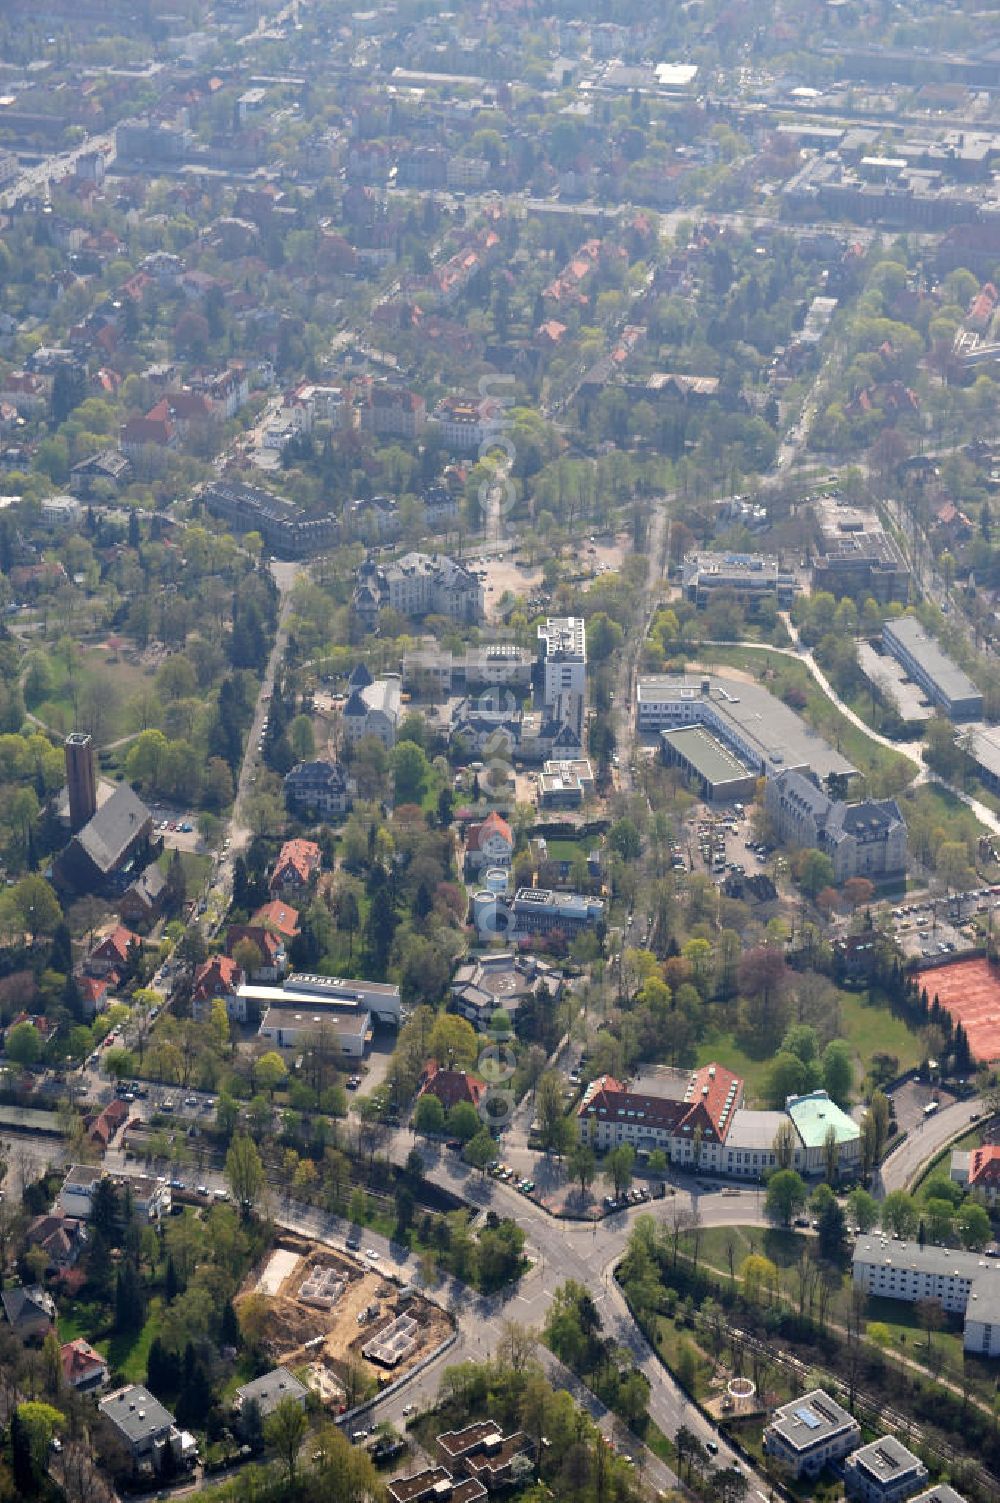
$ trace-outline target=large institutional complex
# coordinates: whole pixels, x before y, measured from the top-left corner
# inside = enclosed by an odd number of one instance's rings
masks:
[[[657,1093],[630,1091],[610,1076],[598,1077],[588,1088],[578,1109],[580,1138],[602,1152],[625,1143],[638,1150],[666,1152],[672,1163],[741,1178],[758,1179],[779,1165],[778,1137],[784,1123],[792,1127],[789,1166],[805,1174],[824,1173],[831,1147],[841,1171],[857,1163],[860,1152],[860,1128],[822,1090],[787,1099],[785,1111],[753,1110],[744,1107],[744,1080],[718,1064],[710,1064],[693,1071],[670,1071],[659,1074]]]

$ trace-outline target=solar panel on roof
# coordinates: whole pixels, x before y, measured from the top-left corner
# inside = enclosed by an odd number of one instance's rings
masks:
[[[807,1406],[803,1405],[794,1411],[796,1416],[811,1430],[819,1428],[821,1424],[819,1417]]]

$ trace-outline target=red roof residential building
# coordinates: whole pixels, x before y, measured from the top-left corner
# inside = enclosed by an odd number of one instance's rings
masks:
[[[117,973],[110,972],[102,977],[94,977],[87,975],[82,975],[77,978],[77,985],[85,1011],[90,1017],[103,1010],[113,985],[112,977],[117,978]]]
[[[435,1060],[431,1059],[426,1064],[417,1095],[432,1094],[438,1098],[446,1110],[462,1102],[466,1102],[477,1108],[486,1090],[485,1082],[468,1072],[440,1068]]]
[[[109,1371],[106,1360],[82,1337],[62,1345],[60,1354],[64,1379],[68,1386],[78,1391],[88,1391],[102,1386],[108,1381]]]
[[[969,1164],[968,1185],[970,1189],[983,1191],[990,1204],[994,1204],[1000,1191],[1000,1146],[994,1144],[972,1150],[969,1155]]]
[[[466,864],[470,872],[474,873],[485,867],[495,866],[506,868],[510,866],[514,847],[514,837],[510,825],[494,810],[483,821],[469,825],[466,831]]]
[[[48,1042],[56,1030],[56,1026],[44,1015],[31,1014],[23,1010],[13,1017],[7,1029],[7,1034],[14,1028],[25,1023],[32,1025],[43,1042]]]
[[[567,326],[554,318],[541,323],[537,331],[537,336],[540,343],[550,346],[554,346],[560,343],[567,331]]]
[[[173,447],[176,442],[176,431],[170,415],[168,401],[164,399],[154,405],[145,416],[132,418],[122,425],[120,432],[120,448],[129,456],[146,447]]]
[[[192,1010],[206,1007],[215,998],[225,998],[235,992],[243,980],[243,974],[239,966],[229,955],[215,955],[210,957],[199,966],[195,973],[192,990]]]
[[[260,963],[248,972],[248,980],[276,979],[284,970],[285,960],[285,947],[282,937],[270,929],[254,924],[229,925],[226,934],[226,956],[232,956],[237,946],[246,941],[257,948],[260,956]]]
[[[129,1112],[127,1104],[120,1098],[115,1098],[95,1117],[90,1126],[88,1135],[93,1142],[102,1148],[106,1149],[118,1131],[128,1119]]]
[[[273,930],[288,943],[299,934],[299,911],[279,899],[274,899],[260,907],[252,916],[251,924]]]
[[[299,837],[285,842],[280,851],[270,881],[271,896],[278,896],[286,890],[301,891],[305,889],[320,866],[321,854],[319,846],[314,842]]]
[[[86,966],[89,973],[98,976],[106,975],[112,969],[124,969],[130,963],[132,947],[137,946],[141,947],[142,942],[141,937],[120,923],[93,949],[87,959]]]

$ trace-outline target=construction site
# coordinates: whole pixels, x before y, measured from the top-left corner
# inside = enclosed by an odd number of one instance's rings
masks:
[[[290,1234],[282,1234],[261,1264],[252,1271],[238,1297],[237,1308],[251,1298],[261,1305],[260,1320],[263,1344],[274,1363],[296,1372],[328,1407],[341,1410],[357,1400],[360,1375],[362,1390],[376,1383],[383,1386],[409,1371],[451,1334],[449,1316],[408,1287],[332,1247]]]

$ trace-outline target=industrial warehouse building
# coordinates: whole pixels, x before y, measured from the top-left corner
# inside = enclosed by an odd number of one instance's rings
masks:
[[[238,996],[248,1008],[252,1006],[262,1014],[258,1035],[281,1049],[299,1048],[325,1031],[335,1035],[339,1051],[349,1059],[362,1058],[372,1039],[375,1022],[398,1025],[400,1018],[400,995],[398,987],[388,984],[301,974],[288,979],[282,987],[244,983],[238,989]]]

